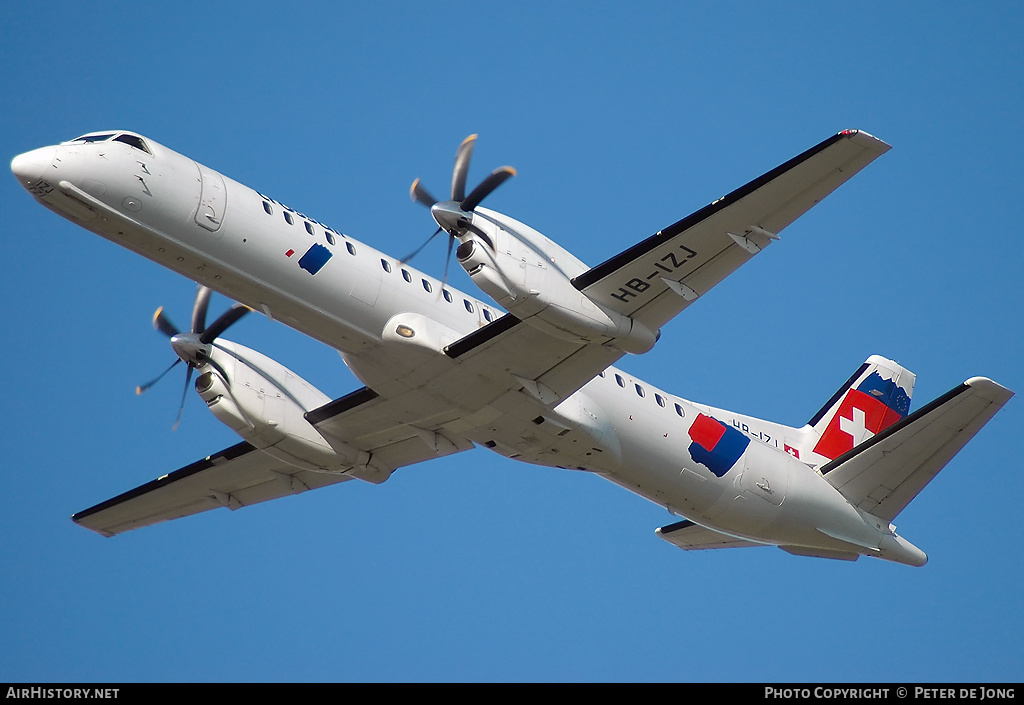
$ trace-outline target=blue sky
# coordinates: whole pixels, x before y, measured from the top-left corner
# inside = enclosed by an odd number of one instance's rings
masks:
[[[870,353],[894,358],[918,374],[914,408],[976,374],[1022,391],[1021,136],[1024,10],[1017,3],[588,3],[82,3],[7,6],[0,52],[0,154],[13,155],[101,128],[134,129],[384,251],[401,256],[433,231],[433,221],[406,194],[415,176],[440,193],[448,182],[455,147],[468,133],[480,133],[470,183],[502,163],[519,170],[486,204],[529,223],[594,265],[844,128],[863,128],[894,148],[785,232],[783,239],[666,327],[656,350],[620,365],[656,385],[689,398],[799,426]],[[219,511],[106,540],[69,522],[72,513],[234,443],[237,438],[190,397],[180,429],[170,432],[182,386],[177,376],[138,399],[132,390],[174,359],[165,339],[149,327],[157,305],[186,322],[195,285],[42,210],[10,177],[0,180],[4,255],[0,260],[5,381],[0,413],[4,455],[0,518],[0,681],[407,681],[412,680],[1019,681],[1022,664],[1021,402],[1015,398],[897,520],[900,532],[931,556],[923,569],[863,559],[852,564],[793,557],[775,549],[685,553],[656,538],[654,529],[674,520],[665,511],[596,477],[517,464],[481,450],[403,470],[380,487],[354,482],[232,513]],[[257,315],[234,327],[231,337],[279,359],[335,397],[360,386],[333,352]],[[416,265],[440,276],[444,247],[421,253]],[[454,267],[453,284],[469,290],[473,283]]]

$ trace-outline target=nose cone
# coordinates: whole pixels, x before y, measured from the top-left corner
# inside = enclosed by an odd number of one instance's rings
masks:
[[[54,162],[56,155],[57,148],[52,146],[37,149],[15,156],[11,163],[11,169],[21,185],[26,188],[30,188],[42,180]]]

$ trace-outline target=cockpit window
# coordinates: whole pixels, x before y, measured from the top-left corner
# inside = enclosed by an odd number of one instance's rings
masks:
[[[117,133],[98,133],[96,134],[87,134],[70,141],[68,144],[73,144],[90,143],[106,141],[113,137]]]
[[[118,135],[118,136],[113,140],[124,143],[141,150],[147,153],[152,154],[148,147],[142,139],[136,135],[124,134]]]

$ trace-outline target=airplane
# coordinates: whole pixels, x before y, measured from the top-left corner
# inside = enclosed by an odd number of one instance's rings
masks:
[[[437,199],[416,179],[409,195],[429,211],[458,262],[490,301],[458,290],[440,280],[138,133],[109,129],[17,155],[10,165],[19,183],[46,209],[198,283],[190,328],[181,331],[158,309],[153,325],[165,334],[198,393],[215,417],[240,435],[242,442],[73,515],[72,521],[105,537],[217,508],[235,509],[351,480],[382,484],[399,468],[480,447],[532,464],[595,473],[667,509],[681,520],[655,530],[659,537],[684,550],[776,546],[793,555],[853,561],[864,555],[911,566],[925,565],[927,554],[897,533],[892,521],[1014,394],[988,378],[974,377],[911,413],[915,375],[893,360],[871,355],[803,427],[788,426],[686,400],[613,366],[621,357],[652,350],[666,324],[779,237],[779,232],[891,147],[863,130],[842,130],[736,190],[593,267],[529,226],[480,204],[516,171],[503,166],[466,191],[475,134],[457,148],[449,199]],[[338,350],[363,387],[333,400],[278,361],[221,336],[249,311],[260,312]],[[208,325],[207,314],[212,290],[239,302]]]

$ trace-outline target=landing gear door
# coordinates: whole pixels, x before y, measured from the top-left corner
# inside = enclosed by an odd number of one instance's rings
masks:
[[[202,227],[216,234],[220,229],[226,208],[227,197],[225,184],[222,175],[200,164],[196,163],[200,175],[201,185],[201,196],[200,203],[195,216],[196,223]]]

